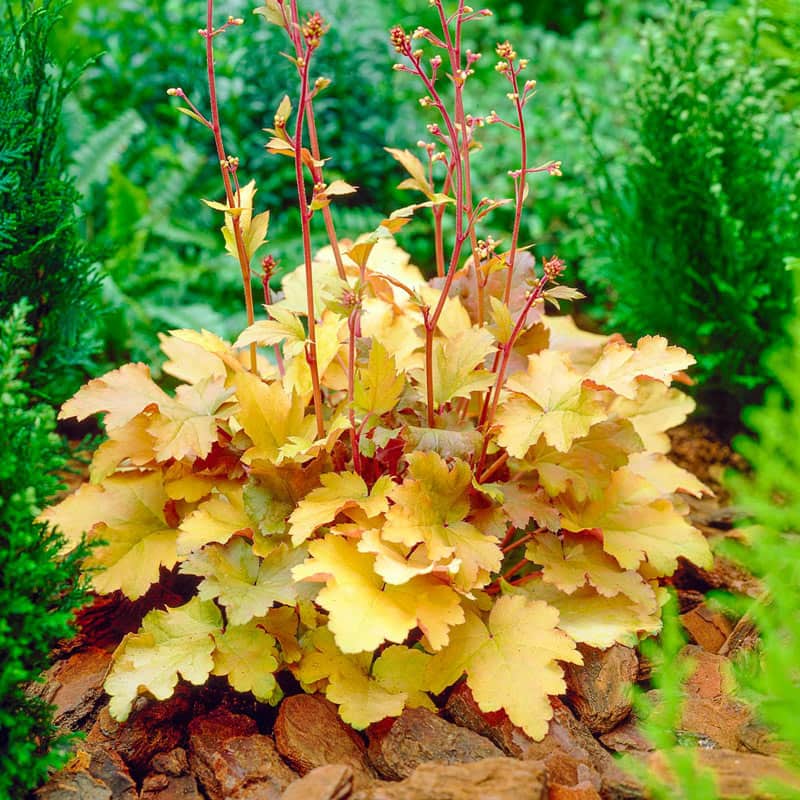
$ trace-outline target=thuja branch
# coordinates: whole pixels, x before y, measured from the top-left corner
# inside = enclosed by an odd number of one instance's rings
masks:
[[[225,149],[221,131],[216,85],[214,58],[213,39],[231,25],[240,25],[244,21],[229,17],[227,23],[216,31],[213,26],[214,5],[213,0],[207,0],[207,29],[199,31],[206,41],[206,61],[211,115],[210,126],[213,135],[228,207],[232,209],[238,206],[231,180],[231,171],[238,167],[238,162],[228,156]],[[255,321],[250,262],[238,217],[232,211],[231,214],[234,239],[242,276],[248,325],[252,325]],[[249,349],[251,370],[257,374],[257,361],[256,344],[251,344]]]

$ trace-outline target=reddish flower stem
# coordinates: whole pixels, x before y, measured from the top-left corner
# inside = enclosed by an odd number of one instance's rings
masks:
[[[269,306],[272,302],[271,291],[269,284],[270,275],[265,272],[262,278],[262,285],[265,305]],[[285,374],[285,367],[279,343],[274,343],[273,348],[280,377],[283,378]]]
[[[519,316],[508,340],[501,348],[498,354],[500,359],[494,386],[486,396],[479,421],[479,427],[484,428],[484,439],[482,451],[476,472],[480,474],[484,467],[488,447],[491,428],[494,420],[508,365],[513,348],[524,326],[524,322],[532,306],[541,296],[549,280],[546,274],[541,277],[536,286],[531,292]],[[494,363],[497,367],[497,358]]]
[[[338,238],[330,206],[323,206],[322,212],[328,238],[332,248],[338,274],[341,280],[346,280],[346,274]],[[311,152],[314,159],[319,162],[321,155],[318,140],[313,104],[313,98],[309,95],[306,109],[307,127]]]
[[[214,0],[207,0],[207,26],[204,36],[206,43],[206,59],[211,115],[211,126],[225,190],[227,204],[231,208],[237,207],[230,178],[228,157],[225,150],[221,130],[216,85],[213,43],[214,34],[213,21]],[[239,219],[231,213],[234,236],[242,277],[248,325],[254,324],[254,306],[251,279],[250,261],[243,238]],[[257,359],[256,344],[250,344],[250,357],[251,371],[257,374]]]
[[[354,469],[357,474],[362,475],[361,460],[361,455],[359,451],[359,435],[356,424],[354,401],[356,358],[356,344],[360,313],[358,308],[354,308],[348,319],[349,338],[348,343],[348,361],[347,368],[348,390],[348,398],[350,429],[349,433],[350,437]]]
[[[310,56],[313,51],[308,48],[303,59],[301,71],[301,92],[297,110],[296,126],[293,145],[294,149],[295,173],[302,232],[306,286],[308,337],[305,350],[306,359],[311,373],[313,401],[318,439],[324,437],[324,424],[320,383],[317,359],[316,326],[313,285],[312,249],[310,233],[310,223],[311,213],[308,207],[308,199],[303,174],[302,136],[309,82],[309,74]],[[296,14],[296,1],[292,1],[293,14]]]
[[[519,94],[519,88],[517,74],[512,64],[510,71],[510,79],[515,97],[515,105],[517,113],[521,146],[521,169],[520,176],[515,179],[515,200],[516,204],[514,221],[512,231],[511,244],[506,262],[508,269],[504,297],[504,301],[507,306],[509,302],[517,252],[525,192],[527,168],[527,143],[523,104],[523,100]]]

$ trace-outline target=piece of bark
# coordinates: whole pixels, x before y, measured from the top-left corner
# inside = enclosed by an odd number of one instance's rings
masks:
[[[567,686],[567,702],[578,718],[595,734],[605,733],[611,730],[629,715],[632,705],[632,687],[638,676],[638,660],[634,649],[618,644],[604,650],[578,645],[583,658],[583,665],[566,664],[565,679]]]
[[[778,797],[786,797],[762,785],[766,781],[784,781],[796,791],[800,790],[800,775],[791,773],[779,759],[750,753],[745,753],[724,749],[694,751],[699,765],[712,771],[715,775],[717,788],[720,800],[773,800]],[[652,770],[662,777],[668,778],[669,774],[661,754],[654,753],[649,756],[648,763]]]
[[[105,697],[103,686],[111,660],[111,652],[105,649],[90,647],[54,664],[43,676],[43,684],[33,684],[31,693],[42,698],[49,704],[54,706],[53,721],[61,731],[73,732],[90,727],[99,712]]]
[[[705,591],[709,589],[722,589],[745,595],[755,599],[763,593],[763,587],[759,581],[739,565],[721,556],[715,556],[714,563],[711,569],[707,570],[684,559],[679,559],[679,567],[673,577],[673,584],[676,588],[685,589],[695,589]]]
[[[602,800],[601,796],[595,787],[590,782],[584,782],[575,786],[565,786],[558,784],[550,784],[548,788],[548,800]]]
[[[197,782],[193,775],[171,776],[165,774],[153,773],[144,779],[140,796],[140,800],[205,800],[204,796],[200,793]]]
[[[192,766],[202,761],[204,769],[195,772],[210,800],[242,800],[246,797],[278,797],[298,777],[282,760],[271,737],[260,734],[229,737],[213,746],[206,746],[201,755],[197,750],[193,751]]]
[[[347,764],[352,768],[355,784],[358,789],[377,776],[367,760],[366,746],[360,736],[341,720],[334,705],[324,698],[310,695],[294,695],[283,700],[275,724],[273,733],[278,751],[301,776],[316,768],[330,764]]]
[[[679,658],[692,658],[695,668],[684,684],[685,696],[678,733],[687,733],[699,738],[705,744],[727,749],[736,749],[740,743],[740,732],[753,719],[752,711],[743,703],[731,697],[730,661],[723,656],[710,653],[695,645],[688,645],[680,651]]]
[[[718,653],[732,659],[736,657],[739,653],[751,651],[757,649],[760,643],[760,636],[758,628],[752,618],[749,614],[745,614],[736,624],[727,639],[720,649]]]
[[[111,717],[107,706],[101,710],[87,737],[87,745],[95,745],[118,754],[136,776],[146,774],[151,759],[158,753],[171,751],[181,742],[192,706],[188,690],[180,686],[172,698],[162,701],[141,697],[136,700],[130,716],[125,723],[118,723]]]
[[[610,750],[617,752],[649,752],[653,750],[653,745],[641,732],[635,717],[631,717],[611,731],[598,737],[602,744]]]
[[[354,774],[352,768],[346,764],[329,764],[312,769],[301,779],[291,784],[284,793],[281,800],[347,800],[353,792],[354,784]]]
[[[434,761],[449,764],[470,762],[503,755],[491,741],[469,729],[448,722],[427,709],[421,708],[406,709],[394,722],[389,729],[375,728],[370,732],[368,754],[372,764],[381,776],[390,780],[400,780],[409,776],[421,764]]]
[[[246,715],[233,713],[223,708],[218,708],[207,714],[194,718],[189,724],[189,762],[193,773],[204,787],[213,787],[219,793],[219,787],[210,762],[214,755],[227,740],[235,737],[255,734],[259,730],[254,720]]]
[[[56,773],[47,784],[37,790],[34,794],[35,800],[112,800],[112,792],[106,784],[92,776],[86,769],[76,771],[67,771]]]
[[[733,629],[733,623],[721,612],[710,610],[705,603],[701,603],[680,616],[681,623],[693,642],[707,651],[713,653],[718,653],[727,640]]]
[[[600,776],[612,761],[611,755],[598,743],[590,732],[560,700],[552,699],[553,717],[549,724],[547,735],[537,743],[520,728],[512,723],[503,711],[486,713],[479,708],[466,684],[462,682],[451,692],[445,710],[454,721],[490,739],[508,755],[525,760],[540,761],[546,765],[551,780],[564,785],[576,785],[587,780],[595,786],[600,786]]]
[[[547,772],[545,766],[536,762],[525,762],[514,759],[501,757],[484,759],[480,761],[453,765],[433,763],[421,765],[406,779],[398,783],[377,783],[354,794],[351,800],[476,800],[480,798],[495,800],[545,800],[547,796]]]

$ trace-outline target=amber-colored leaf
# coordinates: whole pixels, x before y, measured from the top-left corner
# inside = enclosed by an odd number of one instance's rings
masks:
[[[550,533],[539,534],[526,548],[526,558],[542,567],[544,581],[553,585],[566,594],[572,594],[584,586],[592,586],[602,597],[613,597],[622,593],[649,615],[657,615],[658,604],[652,587],[634,570],[623,570],[613,557],[604,552],[602,544],[592,536],[564,534],[562,538]]]
[[[642,439],[646,451],[661,453],[668,453],[671,448],[671,443],[666,431],[683,423],[696,406],[695,401],[685,393],[657,381],[646,381],[638,385],[636,397],[633,401],[622,397],[615,398],[610,407],[610,413],[629,419]]]
[[[564,593],[551,584],[533,582],[526,585],[526,596],[542,601],[559,611],[559,627],[575,641],[597,648],[604,649],[611,647],[615,642],[629,646],[635,646],[640,637],[657,633],[661,627],[659,600],[644,606],[633,601],[626,595],[621,593],[611,597],[602,596],[592,586],[585,586],[570,594]]]
[[[469,397],[470,393],[487,390],[493,383],[496,376],[481,367],[485,359],[494,349],[492,334],[485,329],[475,327],[461,331],[452,338],[436,338],[433,344],[433,380],[434,402],[438,407],[458,397]],[[417,380],[423,385],[425,380],[424,375],[416,374]]]
[[[315,423],[313,415],[305,416],[305,404],[299,396],[287,393],[279,382],[267,384],[251,373],[243,372],[235,376],[236,393],[241,407],[236,417],[253,444],[242,456],[243,462],[248,464],[262,460],[275,463],[281,459],[281,449],[295,437],[306,439],[313,438]]]
[[[64,404],[59,414],[59,419],[67,419],[73,417],[82,420],[96,413],[106,412],[105,423],[108,430],[114,430],[123,426],[146,409],[166,409],[175,402],[151,380],[149,367],[140,363],[123,364],[123,366],[89,382]]]
[[[433,187],[429,184],[427,173],[420,160],[409,151],[386,147],[385,150],[393,157],[402,164],[411,176],[411,178],[406,180],[401,183],[399,188],[410,188],[417,189],[428,197],[432,199],[434,194]]]
[[[73,547],[84,532],[92,531],[91,539],[107,542],[96,546],[85,563],[86,568],[99,570],[92,575],[92,588],[102,595],[119,589],[132,600],[138,599],[158,580],[161,566],[170,569],[177,561],[176,543],[178,531],[170,527],[165,518],[164,507],[168,500],[161,472],[118,475],[107,479],[100,487],[86,484],[59,504],[45,511],[41,518],[62,529]]]
[[[244,509],[242,486],[222,491],[216,490],[210,498],[202,503],[180,523],[180,535],[177,542],[178,551],[185,556],[209,543],[225,543],[238,533],[252,532],[254,524]]]
[[[542,487],[553,497],[568,491],[576,501],[581,502],[588,498],[597,499],[610,483],[614,470],[626,464],[630,455],[642,449],[642,442],[631,423],[621,418],[598,423],[591,428],[586,436],[576,439],[566,454],[549,445],[542,438],[529,450],[524,464],[537,472]]]
[[[394,487],[390,495],[395,504],[389,509],[381,535],[386,540],[410,547],[423,543],[428,559],[442,563],[457,559],[460,563],[457,581],[465,591],[486,583],[490,573],[499,569],[502,555],[495,537],[487,535],[465,520],[471,510],[469,496],[473,475],[467,463],[456,459],[451,468],[437,453],[414,453],[408,454],[409,472],[402,485]]]

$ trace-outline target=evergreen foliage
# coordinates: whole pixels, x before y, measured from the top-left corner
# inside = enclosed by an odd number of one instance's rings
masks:
[[[609,181],[604,200],[602,233],[609,257],[588,276],[610,288],[612,304],[608,326],[632,338],[656,331],[692,351],[699,360],[695,373],[711,416],[734,418],[766,380],[760,364],[762,354],[781,337],[793,287],[781,261],[798,247],[798,153],[796,122],[781,117],[778,99],[767,83],[764,69],[724,44],[695,0],[674,0],[669,16],[647,33],[645,57],[632,108],[638,144],[619,181]],[[757,44],[758,28],[750,26],[751,42]]]
[[[85,579],[79,578],[79,564],[87,553],[83,544],[60,561],[63,537],[35,520],[45,503],[60,487],[54,471],[64,466],[62,442],[54,432],[56,414],[47,404],[30,404],[30,387],[21,377],[34,342],[25,318],[32,310],[25,301],[14,306],[9,316],[0,323],[0,425],[6,445],[0,467],[0,798],[21,799],[46,778],[49,769],[60,766],[65,759],[67,738],[56,735],[49,706],[40,699],[26,695],[25,685],[36,679],[48,665],[48,656],[57,641],[73,634],[71,623],[74,611],[85,599]]]
[[[31,302],[30,322],[36,335],[29,379],[35,392],[56,404],[68,396],[86,375],[92,344],[92,320],[95,315],[98,283],[80,236],[74,209],[77,193],[64,175],[67,161],[61,138],[60,116],[62,103],[76,76],[58,72],[53,66],[48,42],[61,6],[52,0],[25,0],[20,4],[6,4],[0,48],[0,317],[7,317],[15,303],[25,296]]]

